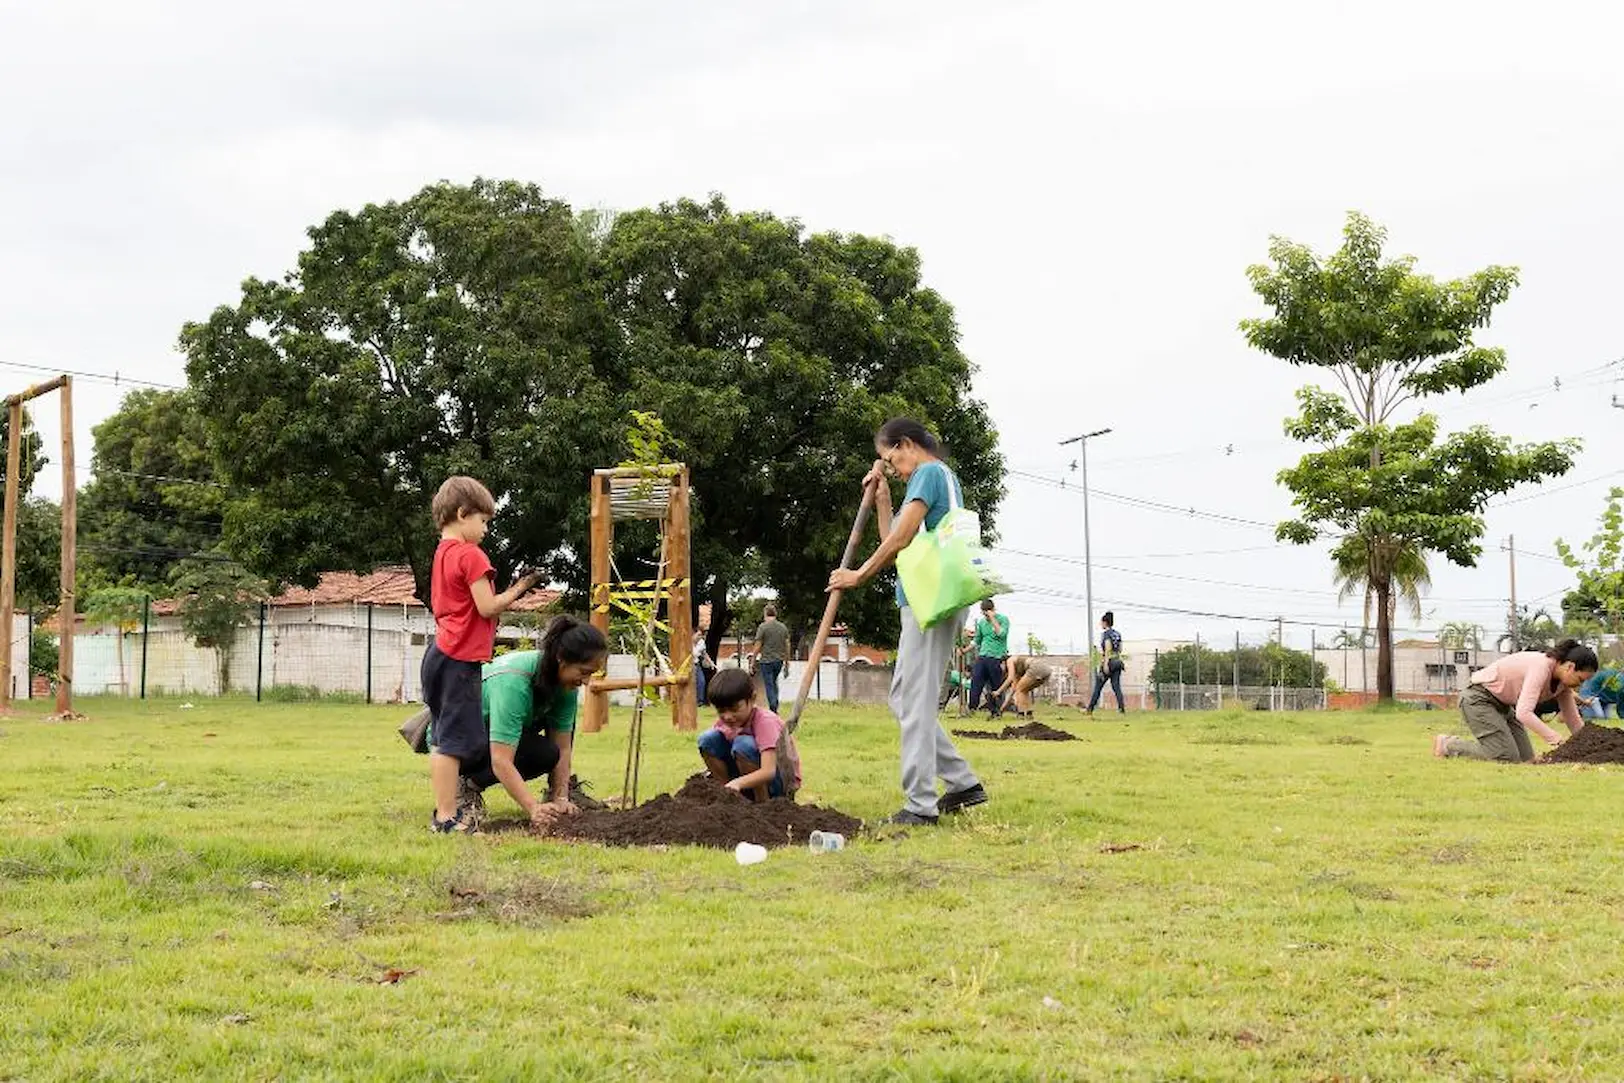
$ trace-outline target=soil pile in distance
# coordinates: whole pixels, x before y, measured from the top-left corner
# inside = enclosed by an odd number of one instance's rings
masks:
[[[968,730],[953,730],[954,735],[971,739],[1008,740],[1070,741],[1079,739],[1073,734],[1035,721],[1021,726],[1010,726],[997,733],[988,731]]]

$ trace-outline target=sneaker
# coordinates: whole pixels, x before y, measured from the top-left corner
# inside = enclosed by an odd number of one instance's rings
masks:
[[[464,819],[460,812],[449,819],[443,820],[438,818],[437,811],[431,814],[431,832],[438,834],[476,834],[479,828],[474,824]]]
[[[978,783],[971,787],[943,795],[938,802],[940,814],[945,815],[960,813],[966,809],[987,803],[989,798],[982,784]]]
[[[459,778],[455,820],[469,824],[471,828],[476,829],[486,820],[486,808],[483,798],[483,791],[468,777],[464,776]]]
[[[586,791],[590,785],[572,774],[569,781],[569,794],[571,802],[582,810],[593,811],[602,811],[608,808],[607,804],[589,795]]]
[[[900,826],[937,826],[939,817],[919,814],[907,809],[902,809],[883,820],[881,824]]]

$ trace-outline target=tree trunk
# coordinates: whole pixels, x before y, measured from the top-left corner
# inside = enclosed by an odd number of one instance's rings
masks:
[[[230,691],[229,680],[229,674],[231,657],[229,651],[223,648],[216,648],[217,660],[219,675],[219,695],[225,695]]]
[[[730,585],[726,578],[718,577],[712,581],[709,602],[711,609],[710,623],[706,637],[706,649],[711,658],[719,661],[720,646],[729,628],[732,614],[728,604]]]
[[[1393,666],[1392,613],[1392,583],[1390,578],[1383,577],[1374,584],[1377,597],[1378,676],[1378,701],[1385,703],[1392,702],[1395,698]]]

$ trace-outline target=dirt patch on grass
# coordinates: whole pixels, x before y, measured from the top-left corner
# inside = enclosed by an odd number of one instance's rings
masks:
[[[1588,721],[1579,731],[1539,758],[1535,762],[1541,764],[1624,764],[1624,729],[1599,725]]]
[[[757,804],[701,774],[694,775],[674,794],[663,794],[631,810],[586,811],[560,820],[538,833],[554,838],[593,842],[613,846],[691,845],[731,850],[742,841],[769,847],[804,844],[813,830],[837,832],[851,838],[863,828],[860,820],[837,810],[777,799]]]
[[[970,739],[1004,740],[1072,741],[1080,739],[1073,734],[1035,721],[1024,725],[1006,727],[1000,732],[972,730],[954,730],[953,735]]]

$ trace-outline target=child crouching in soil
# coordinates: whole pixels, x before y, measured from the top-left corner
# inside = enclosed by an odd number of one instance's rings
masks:
[[[739,668],[720,669],[707,685],[708,700],[718,713],[717,725],[700,736],[697,747],[711,777],[728,788],[760,802],[770,797],[793,797],[801,782],[799,757],[793,737],[777,714],[755,705],[755,685],[749,673]]]

